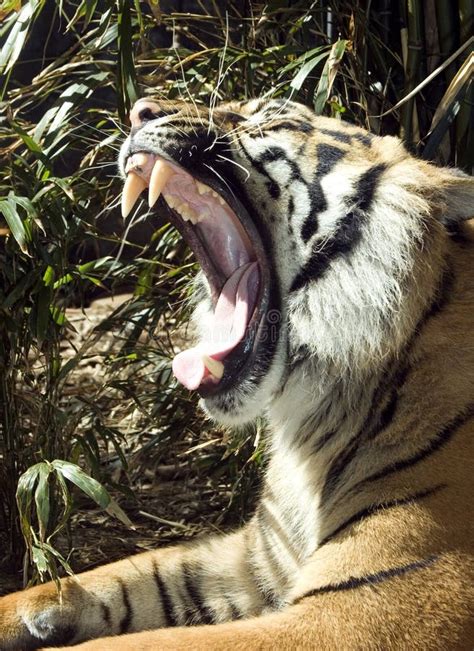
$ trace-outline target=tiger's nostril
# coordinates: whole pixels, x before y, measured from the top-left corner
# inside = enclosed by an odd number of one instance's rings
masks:
[[[160,111],[160,106],[156,103],[150,100],[142,99],[136,102],[130,113],[130,120],[132,128],[138,128],[147,122],[159,117]]]
[[[153,112],[149,107],[145,107],[139,111],[138,116],[139,121],[142,123],[152,120],[156,118],[156,116]]]

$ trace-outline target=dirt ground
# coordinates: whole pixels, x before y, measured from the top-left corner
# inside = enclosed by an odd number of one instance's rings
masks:
[[[107,459],[107,471],[113,482],[120,484],[128,483],[130,491],[109,490],[133,523],[133,529],[106,514],[80,495],[76,495],[77,513],[73,516],[71,530],[72,550],[68,559],[74,571],[78,572],[137,553],[210,533],[219,533],[238,526],[244,510],[253,502],[253,495],[248,493],[248,476],[236,469],[242,462],[242,450],[237,450],[238,462],[233,462],[231,474],[225,457],[229,455],[228,434],[207,424],[201,433],[189,431],[179,440],[162,450],[151,447],[147,453],[134,454],[134,448],[146,449],[146,437],[153,438],[153,430],[143,433],[140,423],[141,413],[120,401],[112,399],[103,405],[122,432],[130,430],[127,446],[129,467],[125,483],[118,457],[111,454]],[[101,337],[69,379],[65,393],[93,396],[104,375],[103,361],[114,345],[113,336]],[[65,342],[63,354],[65,358],[75,352],[88,338],[95,327],[123,302],[130,300],[130,295],[96,300],[86,309],[69,309],[67,315],[76,332],[74,341]],[[4,564],[0,566],[0,595],[22,588],[23,575]],[[138,447],[137,431],[142,431]]]

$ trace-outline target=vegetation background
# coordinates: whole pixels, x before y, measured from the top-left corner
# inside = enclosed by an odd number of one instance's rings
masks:
[[[397,134],[420,156],[472,172],[474,162],[473,87],[474,0],[344,0],[296,1],[122,0],[4,0],[0,5],[0,479],[0,560],[5,591],[23,582],[43,580],[85,566],[207,530],[231,526],[251,507],[265,459],[261,424],[232,436],[207,423],[196,409],[196,398],[175,385],[170,373],[170,358],[183,337],[194,262],[185,246],[165,222],[142,203],[125,225],[118,212],[121,183],[116,170],[117,152],[128,130],[128,111],[136,98],[149,94],[209,104],[223,99],[267,96],[290,97],[314,107],[315,111],[362,125],[377,134]],[[120,300],[103,299],[125,294]]]

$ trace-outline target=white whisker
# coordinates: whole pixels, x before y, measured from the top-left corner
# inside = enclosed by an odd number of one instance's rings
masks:
[[[247,176],[245,180],[245,182],[247,181],[250,176],[250,172],[242,165],[239,163],[220,154],[219,153],[217,157],[222,159],[232,164],[233,164],[244,171],[244,172]]]

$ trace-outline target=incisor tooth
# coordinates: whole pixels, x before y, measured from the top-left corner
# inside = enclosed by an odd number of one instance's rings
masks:
[[[148,200],[150,208],[155,204],[167,182],[173,173],[173,169],[162,160],[157,160],[154,165],[150,178]]]
[[[123,188],[121,201],[122,215],[125,219],[128,216],[142,191],[146,188],[147,184],[144,180],[133,172],[129,172],[128,174]]]
[[[224,371],[224,364],[220,361],[214,359],[207,355],[202,355],[202,361],[206,367],[214,377],[220,380],[222,378]]]

